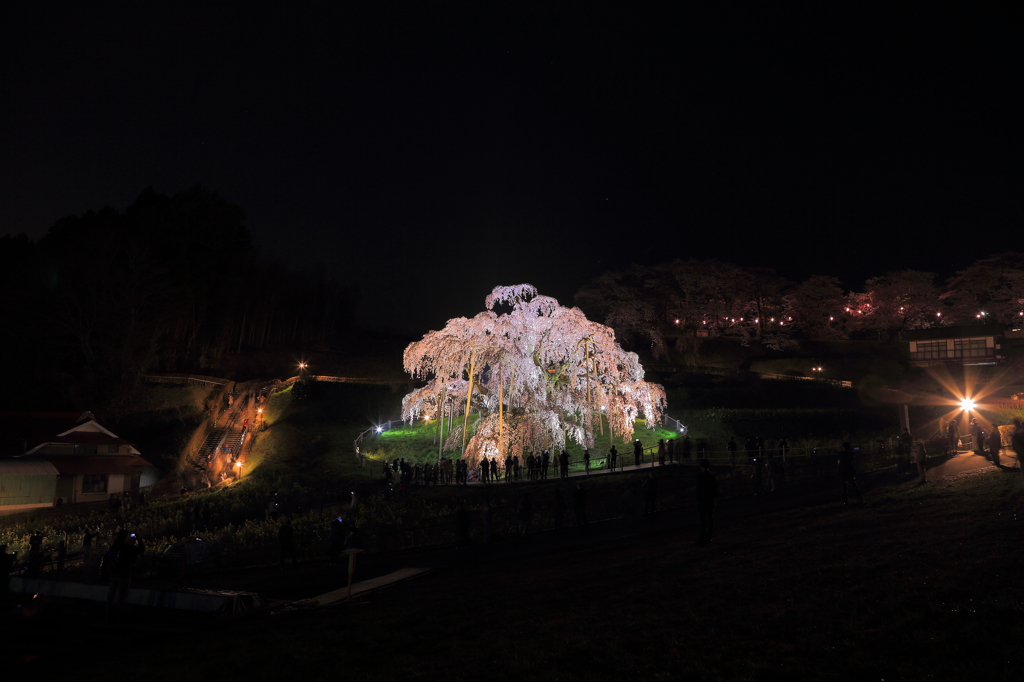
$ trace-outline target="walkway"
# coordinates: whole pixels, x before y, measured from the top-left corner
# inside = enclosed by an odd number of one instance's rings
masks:
[[[939,464],[928,469],[926,475],[928,480],[950,477],[981,470],[992,470],[996,468],[987,457],[977,455],[972,451],[961,451],[956,455]],[[1012,469],[1021,465],[1012,449],[1004,447],[1000,453],[1000,464],[1003,469]]]

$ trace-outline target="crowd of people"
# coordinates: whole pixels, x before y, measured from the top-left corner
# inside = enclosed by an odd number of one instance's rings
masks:
[[[463,458],[424,463],[411,463],[401,458],[383,464],[386,481],[402,490],[412,485],[435,485],[532,481],[569,478],[570,459],[564,448],[557,455],[547,450],[528,455],[522,460],[513,454],[500,461],[494,457],[484,457],[475,467]],[[693,447],[689,438],[661,440],[652,451],[659,466],[685,461],[696,455],[699,468],[694,484],[698,545],[712,542],[718,484],[702,446]],[[119,530],[100,561],[101,578],[108,584],[107,618],[115,621],[123,610],[135,564],[146,550],[144,541],[123,528]],[[773,493],[784,475],[787,444],[784,438],[769,447],[760,438],[752,437],[743,443],[755,495]],[[588,526],[588,487],[582,479],[570,487],[560,486],[551,492],[550,506],[555,533],[561,533],[570,503],[576,527]],[[59,537],[56,546],[44,547],[45,534],[38,530],[29,537],[27,557],[22,564],[26,577],[37,575],[48,562],[62,570],[67,557],[68,537]],[[916,441],[905,428],[895,442],[897,474],[912,474],[916,464],[919,482],[926,482],[927,451],[925,442]],[[863,504],[863,492],[857,477],[857,450],[845,442],[838,452],[837,469],[843,503]],[[971,449],[999,466],[1003,437],[996,423],[987,429],[975,418],[970,425]],[[356,526],[340,517],[331,521],[329,557],[332,564],[343,564],[345,551],[361,547]],[[294,529],[286,516],[277,531],[280,568],[298,563]],[[532,530],[535,512],[531,492],[524,488],[515,499],[515,531],[524,536]],[[653,470],[637,482],[642,516],[649,517],[657,511],[658,477]],[[186,509],[183,521],[186,533],[210,528],[210,510],[202,504]],[[950,422],[943,432],[946,454],[958,457],[963,442],[955,422]],[[17,567],[17,555],[0,546],[0,582],[5,591],[11,571]],[[1009,430],[1010,444],[1019,461],[1024,460],[1024,426],[1018,418]],[[84,558],[88,561],[100,538],[100,528],[82,528],[81,544]],[[110,511],[115,514],[133,504],[145,504],[144,500],[118,495],[110,497]],[[488,500],[482,512],[485,544],[492,538],[494,509]],[[273,493],[266,503],[266,517],[276,522],[281,514],[279,495]],[[621,457],[613,446],[603,458],[611,472],[621,468]],[[634,465],[640,466],[645,450],[639,438],[633,443]],[[583,451],[582,472],[589,475],[593,461],[588,449]],[[730,463],[733,467],[739,446],[733,438],[729,442]],[[356,504],[354,494],[350,510]]]
[[[433,462],[409,462],[403,457],[382,461],[384,480],[398,492],[408,491],[410,485],[464,485],[470,482],[490,483],[547,480],[551,477],[568,478],[574,464],[586,475],[604,466],[610,471],[620,470],[625,466],[616,447],[612,445],[607,454],[594,457],[586,447],[575,462],[565,448],[556,454],[546,448],[539,453],[528,453],[522,458],[518,455],[509,455],[503,459],[484,455],[474,466],[463,458],[453,459],[445,457]],[[656,457],[659,465],[673,464],[691,460],[694,450],[690,437],[681,438],[678,447],[674,438],[661,439],[650,453],[651,459],[645,460],[647,449],[639,438],[633,442],[633,465],[639,467]],[[707,443],[702,438],[695,449],[699,458],[707,455]]]

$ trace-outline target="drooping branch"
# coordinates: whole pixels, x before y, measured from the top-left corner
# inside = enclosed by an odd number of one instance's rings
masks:
[[[495,288],[486,301],[488,309],[471,319],[458,318],[407,347],[404,355],[405,369],[413,376],[429,380],[427,386],[407,395],[403,402],[403,416],[408,422],[430,414],[443,414],[436,397],[444,391],[452,401],[464,401],[466,407],[462,427],[447,435],[446,449],[459,449],[458,438],[466,457],[473,461],[488,453],[504,455],[550,447],[562,448],[568,438],[585,447],[594,447],[594,413],[604,410],[611,431],[621,438],[631,437],[635,419],[641,415],[651,423],[659,422],[666,403],[663,387],[646,382],[636,354],[622,351],[611,328],[588,320],[579,309],[560,306],[555,299],[538,295],[535,288],[527,284]],[[470,434],[469,412],[476,406],[480,416]],[[492,310],[496,304],[510,305],[511,311],[499,315]],[[498,379],[498,391],[490,383]]]

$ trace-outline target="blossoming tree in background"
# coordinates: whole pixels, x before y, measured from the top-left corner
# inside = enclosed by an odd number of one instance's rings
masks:
[[[666,402],[662,386],[644,381],[644,372],[636,354],[621,349],[611,328],[588,320],[578,308],[563,307],[553,298],[538,295],[533,285],[497,286],[485,301],[487,310],[470,319],[450,319],[444,329],[431,332],[404,350],[404,370],[428,383],[403,398],[403,419],[410,423],[422,418],[434,419],[444,450],[461,452],[474,464],[483,456],[522,455],[523,450],[561,449],[569,439],[587,448],[595,447],[595,436],[608,428],[620,440],[632,437],[634,421],[641,416],[651,424],[660,423]],[[451,425],[444,439],[445,416]],[[496,305],[508,310],[499,314]]]

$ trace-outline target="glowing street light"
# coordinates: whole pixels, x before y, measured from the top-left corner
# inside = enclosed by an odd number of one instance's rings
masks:
[[[815,366],[817,367],[812,367],[812,372],[814,372],[816,376],[821,377],[823,372],[823,367],[821,366]]]
[[[965,412],[969,412],[975,410],[976,406],[975,401],[971,398],[965,398],[960,401],[960,406]]]

